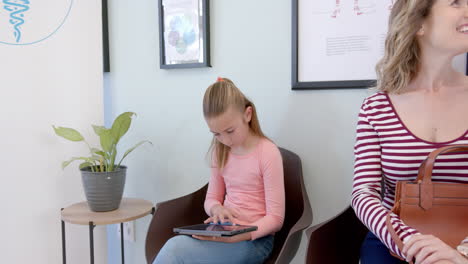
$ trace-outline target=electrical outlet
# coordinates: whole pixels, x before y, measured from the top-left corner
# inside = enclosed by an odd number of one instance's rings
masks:
[[[129,221],[131,222],[125,222],[123,223],[124,239],[125,240],[132,242],[135,242],[135,226],[134,221]],[[121,226],[119,223],[118,226],[117,235],[120,240],[121,237]]]

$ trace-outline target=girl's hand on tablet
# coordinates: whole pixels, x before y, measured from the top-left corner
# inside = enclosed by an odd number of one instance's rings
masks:
[[[192,235],[192,237],[201,240],[210,241],[228,243],[235,243],[243,241],[251,240],[251,236],[250,232],[246,232],[248,233],[244,233],[236,235],[229,237],[224,237],[208,236]]]
[[[234,210],[225,207],[221,205],[216,205],[211,208],[211,214],[212,216],[205,220],[204,223],[211,223],[209,222],[218,223],[218,222],[222,224],[222,223],[229,222],[232,224],[236,224],[235,218],[239,218],[239,214]]]

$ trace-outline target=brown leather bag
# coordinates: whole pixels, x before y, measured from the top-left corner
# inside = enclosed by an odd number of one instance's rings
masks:
[[[445,183],[433,182],[431,178],[435,159],[441,154],[459,152],[468,152],[468,145],[453,145],[437,149],[430,153],[428,157],[422,163],[419,169],[416,181],[401,181],[397,182],[394,207],[392,208],[392,212],[399,216],[402,221],[407,225],[417,230],[423,234],[432,234],[455,249],[468,234],[468,184],[456,183]],[[403,248],[403,243],[395,231],[390,221],[390,211],[387,215],[386,224],[393,240],[401,251]]]

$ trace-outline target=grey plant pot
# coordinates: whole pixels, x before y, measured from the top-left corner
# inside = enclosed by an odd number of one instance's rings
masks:
[[[125,182],[127,166],[121,166],[113,172],[92,172],[89,167],[81,169],[83,186],[88,204],[91,210],[97,212],[101,212],[110,211],[118,209],[122,198]]]

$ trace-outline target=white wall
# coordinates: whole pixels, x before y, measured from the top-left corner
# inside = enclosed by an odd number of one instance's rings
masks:
[[[292,91],[290,83],[291,75],[291,2],[282,0],[235,1],[221,0],[211,1],[211,44],[212,68],[167,70],[159,70],[159,55],[157,1],[143,0],[136,5],[123,0],[109,1],[111,50],[111,72],[108,76],[108,89],[106,97],[107,123],[121,112],[130,110],[138,113],[130,132],[123,140],[122,150],[142,139],[150,139],[155,146],[136,150],[126,162],[129,168],[125,195],[138,197],[157,202],[177,197],[193,191],[208,182],[209,172],[204,159],[211,137],[202,115],[201,106],[202,96],[207,86],[216,80],[217,76],[229,77],[256,103],[264,131],[279,145],[295,152],[302,157],[305,181],[313,209],[315,224],[323,221],[344,209],[349,203],[352,181],[354,132],[359,108],[363,99],[368,93],[366,89],[345,90]],[[126,257],[128,263],[144,263],[144,244],[150,216],[137,221],[136,243],[126,242]],[[110,263],[118,263],[119,244],[115,234],[109,234]],[[293,263],[303,263],[305,251],[304,241]]]
[[[73,156],[85,154],[87,149],[82,144],[68,142],[54,135],[52,124],[78,128],[87,136],[91,135],[90,123],[100,124],[103,120],[102,83],[101,11],[100,1],[74,1],[70,14],[61,28],[50,38],[32,45],[8,45],[0,43],[0,85],[1,89],[0,104],[0,138],[2,169],[0,191],[1,211],[0,224],[2,230],[0,235],[1,263],[36,263],[45,264],[62,263],[60,219],[60,209],[84,199],[80,176],[76,164],[63,171],[60,162]],[[68,224],[67,229],[67,263],[89,263],[88,227]],[[42,2],[42,8],[38,2],[32,2],[30,12],[25,14],[26,20],[23,28],[25,37],[45,28],[39,28],[44,19],[52,20],[56,12],[64,11]],[[96,263],[107,263],[107,254],[105,228],[98,226],[95,230],[95,251]],[[30,14],[36,15],[34,23],[27,19]]]

